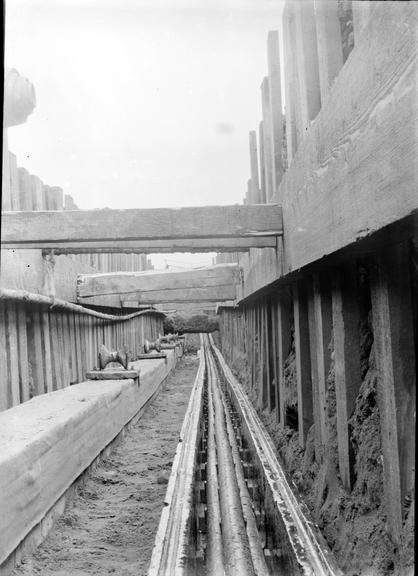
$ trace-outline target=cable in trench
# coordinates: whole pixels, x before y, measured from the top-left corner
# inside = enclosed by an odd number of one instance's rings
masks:
[[[229,411],[220,384],[215,363],[211,354],[207,354],[209,413],[213,416],[212,420],[214,427],[218,466],[218,480],[220,491],[223,551],[225,569],[225,573],[232,576],[245,575],[267,576],[269,572],[266,565],[248,490],[245,481]],[[213,565],[212,551],[208,546],[208,568]],[[213,455],[208,453],[208,464]],[[209,521],[209,533],[213,530]],[[211,489],[208,484],[208,497]],[[209,568],[208,574],[213,574]],[[218,558],[220,556],[218,547]]]

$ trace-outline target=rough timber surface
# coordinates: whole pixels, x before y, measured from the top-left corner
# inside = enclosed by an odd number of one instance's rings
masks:
[[[341,70],[320,112],[311,126],[282,181],[280,189],[283,211],[285,254],[285,273],[294,271],[374,232],[385,226],[410,214],[417,206],[417,184],[414,166],[417,152],[416,73],[418,6],[415,2],[377,2],[373,15],[346,63]]]
[[[86,372],[86,380],[115,380],[138,379],[140,376],[139,370],[137,371],[133,370],[113,369],[106,370],[92,370]]]
[[[150,291],[142,293],[138,292],[129,293],[133,295],[132,300],[138,300],[140,305],[148,305],[172,303],[186,303],[215,302],[227,300],[235,300],[237,293],[235,283],[230,283],[211,287],[179,288]],[[118,293],[113,295],[86,297],[81,297],[78,299],[80,303],[90,304],[93,300],[95,305],[112,306],[120,306],[122,298]]]
[[[159,272],[155,271],[139,272],[105,273],[100,274],[82,275],[78,276],[78,297],[86,297],[114,294],[125,294],[135,292],[141,293],[162,290],[201,288],[215,287],[221,285],[234,283],[238,281],[238,266],[234,264],[222,264],[183,271],[169,271]]]
[[[276,205],[234,205],[230,206],[215,206],[191,207],[175,209],[163,208],[155,209],[93,210],[28,212],[3,213],[2,240],[6,248],[11,244],[19,247],[52,247],[58,242],[70,245],[73,242],[132,240],[190,239],[228,237],[274,236],[282,232],[281,208]]]
[[[367,246],[373,250],[387,243],[391,226],[396,227],[398,236],[406,233],[402,223],[408,220],[418,221],[417,178],[414,166],[417,153],[417,136],[416,75],[418,8],[417,2],[373,2],[374,8],[372,17],[356,41],[356,45],[335,79],[320,110],[297,149],[279,187],[279,196],[283,212],[283,250],[278,237],[277,264],[274,269],[268,255],[270,250],[251,250],[240,258],[244,271],[244,289],[238,293],[238,300],[244,300],[274,281],[292,274],[346,248],[352,250]]]
[[[177,446],[182,423],[199,362],[196,354],[185,356],[166,380],[160,393],[147,408],[140,420],[131,426],[127,434],[112,453],[105,456],[77,486],[75,494],[43,544],[13,572],[13,576],[90,576],[112,574],[123,576],[146,576],[156,532],[164,501],[170,471]]]
[[[61,242],[54,242],[54,250],[55,254],[80,254],[84,253],[88,254],[97,253],[132,253],[149,254],[158,253],[189,252],[196,253],[217,251],[218,252],[236,252],[247,251],[251,248],[256,248],[275,247],[276,243],[276,236],[247,236],[245,237],[222,237],[198,239],[130,240],[109,240],[81,242],[71,242],[70,246]]]

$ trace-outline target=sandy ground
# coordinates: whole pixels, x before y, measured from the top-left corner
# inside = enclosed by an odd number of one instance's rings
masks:
[[[77,489],[76,495],[43,544],[13,572],[14,576],[42,575],[73,576],[116,574],[120,576],[146,575],[172,463],[183,419],[198,366],[198,359],[195,354],[183,356],[173,374],[169,376],[162,391],[129,434],[115,450]]]

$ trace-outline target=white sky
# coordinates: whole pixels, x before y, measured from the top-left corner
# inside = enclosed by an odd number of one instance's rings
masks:
[[[26,124],[9,129],[9,147],[17,155],[18,163],[50,185],[61,186],[82,209],[99,208],[169,207],[242,203],[250,170],[247,132],[257,128],[261,117],[260,85],[267,70],[267,32],[280,28],[282,5],[280,0],[92,0],[7,0],[6,5],[6,66],[14,67],[35,84],[38,105]],[[192,260],[200,264],[211,261],[211,255],[196,255]],[[183,262],[188,258],[183,254],[172,257]]]

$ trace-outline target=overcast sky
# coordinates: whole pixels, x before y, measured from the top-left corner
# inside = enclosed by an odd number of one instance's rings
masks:
[[[260,85],[267,70],[267,31],[279,29],[282,6],[280,0],[189,0],[7,0],[6,5],[6,66],[14,67],[35,84],[37,106],[27,123],[9,130],[9,147],[17,155],[18,163],[50,185],[58,185],[73,196],[80,208],[108,207],[113,208],[166,207],[241,203],[245,194],[249,172],[248,131],[257,128],[261,117]]]

